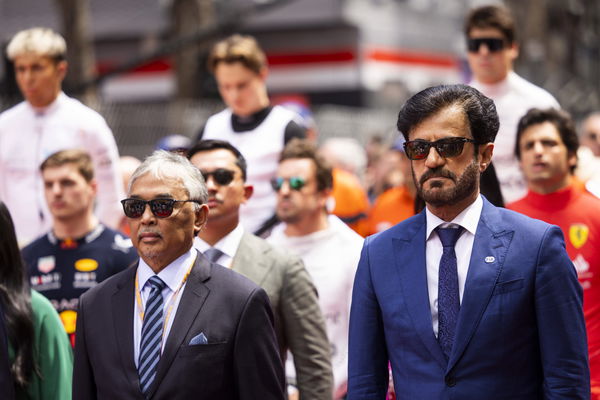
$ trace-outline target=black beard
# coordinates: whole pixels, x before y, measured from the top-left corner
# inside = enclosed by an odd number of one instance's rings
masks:
[[[458,177],[453,173],[447,170],[442,167],[426,171],[418,182],[414,173],[414,169],[411,169],[413,177],[417,190],[418,195],[428,204],[437,207],[455,204],[472,195],[478,189],[479,165],[475,159],[471,164],[468,165],[463,174]],[[454,188],[443,190],[427,191],[423,190],[423,185],[426,180],[433,177],[442,177],[450,179],[455,182]]]

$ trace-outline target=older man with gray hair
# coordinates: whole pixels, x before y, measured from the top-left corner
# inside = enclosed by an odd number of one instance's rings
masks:
[[[157,151],[143,162],[133,174],[129,186],[129,197],[121,201],[130,225],[132,241],[140,256],[139,264],[114,276],[81,296],[76,333],[75,370],[73,381],[73,399],[254,399],[284,399],[284,377],[273,326],[273,316],[266,293],[245,277],[211,262],[192,247],[194,237],[203,229],[207,219],[207,190],[200,171],[185,158],[165,151]]]
[[[117,228],[122,216],[118,201],[123,196],[118,169],[118,150],[112,133],[103,117],[77,100],[69,97],[62,92],[61,88],[67,69],[65,40],[57,33],[47,28],[32,28],[17,33],[7,46],[7,56],[14,64],[16,82],[25,100],[0,115],[0,196],[5,202],[14,218],[18,239],[22,246],[50,230],[52,218],[45,201],[42,181],[38,167],[48,156],[62,150],[77,148],[85,149],[91,156],[98,183],[98,192],[96,214],[103,223],[111,228]]]

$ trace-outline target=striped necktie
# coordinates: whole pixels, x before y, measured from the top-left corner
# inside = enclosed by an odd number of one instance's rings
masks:
[[[147,393],[155,378],[158,363],[160,359],[161,353],[163,326],[163,303],[162,292],[166,285],[156,274],[147,281],[151,286],[151,291],[146,304],[141,335],[138,369],[141,390],[144,395]]]

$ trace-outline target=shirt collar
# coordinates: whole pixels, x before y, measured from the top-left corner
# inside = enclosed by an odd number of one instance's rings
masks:
[[[189,250],[171,263],[158,273],[158,277],[169,287],[171,291],[175,292],[182,281],[191,264],[195,262],[195,258],[197,254],[193,246]],[[147,281],[155,274],[148,264],[140,257],[138,268],[138,276],[139,288],[143,291]]]
[[[242,225],[238,224],[235,229],[228,234],[222,238],[213,246],[211,246],[199,237],[194,238],[195,243],[194,246],[200,251],[204,253],[207,250],[212,247],[216,248],[222,251],[223,253],[231,258],[234,258],[241,241],[244,233],[244,229]]]
[[[447,222],[434,215],[430,210],[426,208],[426,217],[427,225],[426,238],[429,239],[432,233],[438,226],[454,224],[458,225],[462,227],[473,235],[475,235],[477,227],[481,214],[483,206],[483,201],[480,194],[478,195],[475,201],[467,207],[451,221]]]

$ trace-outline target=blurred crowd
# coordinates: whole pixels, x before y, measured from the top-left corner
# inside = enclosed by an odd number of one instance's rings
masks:
[[[267,91],[268,66],[264,52],[253,37],[235,34],[215,44],[208,59],[208,69],[214,76],[226,109],[210,117],[194,137],[168,133],[154,147],[186,158],[202,172],[208,195],[208,221],[194,239],[194,247],[213,261],[248,277],[266,291],[271,303],[279,354],[285,366],[288,397],[292,399],[342,399],[346,397],[349,317],[353,282],[364,238],[377,234],[422,211],[425,205],[417,189],[402,134],[389,142],[377,131],[362,141],[343,136],[320,140],[319,128],[308,104],[298,99],[273,103]],[[61,84],[67,72],[66,43],[58,33],[44,27],[17,32],[7,48],[24,101],[0,114],[0,340],[0,368],[10,373],[0,378],[0,388],[15,388],[3,398],[66,399],[82,395],[72,392],[73,348],[77,350],[78,307],[81,294],[137,263],[139,249],[132,231],[131,218],[122,212],[133,194],[130,179],[145,161],[119,154],[112,132],[102,116],[62,91]],[[600,112],[591,113],[584,121],[574,121],[550,93],[520,77],[512,68],[520,50],[515,26],[507,8],[487,5],[473,10],[466,18],[464,31],[472,80],[467,83],[493,100],[501,122],[490,166],[481,178],[481,193],[493,203],[557,225],[563,230],[568,252],[584,290],[593,394],[600,396],[600,289],[600,222],[596,210],[600,210]],[[160,207],[173,208],[173,203],[150,204],[153,214],[160,218]],[[396,396],[391,383],[388,398]]]

